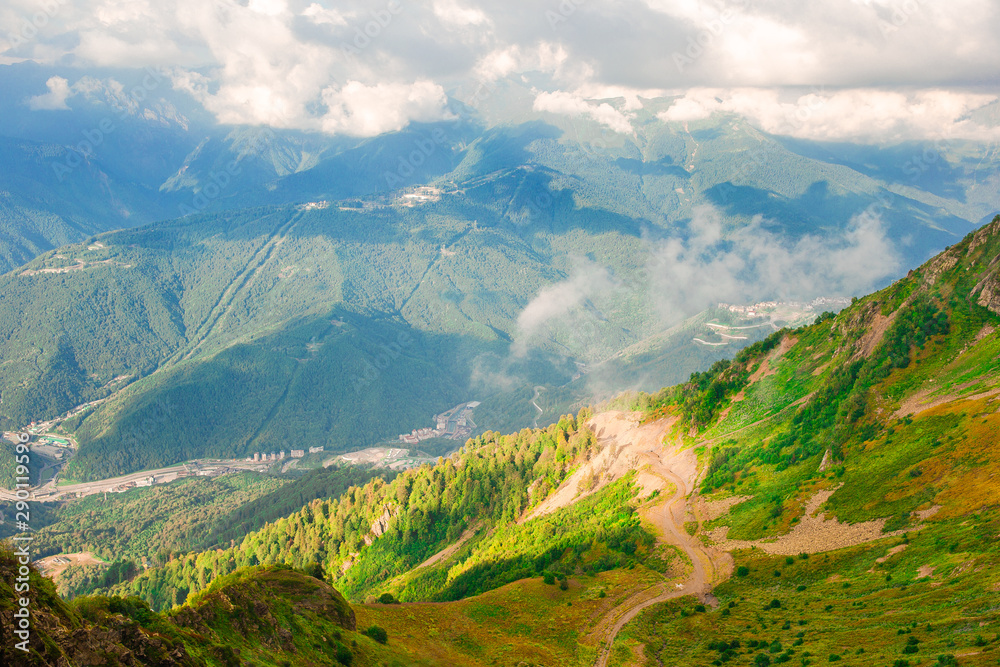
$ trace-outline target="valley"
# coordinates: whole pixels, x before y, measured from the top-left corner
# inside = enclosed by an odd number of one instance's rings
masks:
[[[480,0],[246,0],[232,1],[11,0],[0,7],[0,667],[1000,667],[1000,108],[1000,3],[996,2],[562,0],[518,4]]]
[[[54,555],[92,553],[106,564],[67,567],[59,579],[66,594],[101,592],[132,605],[125,614],[175,633],[193,618],[213,618],[220,594],[255,597],[275,620],[266,632],[288,632],[301,649],[226,635],[254,663],[312,664],[304,649],[319,624],[292,619],[266,583],[282,579],[290,592],[331,583],[355,619],[338,630],[347,650],[376,664],[487,665],[513,658],[529,664],[624,666],[838,662],[857,666],[932,659],[941,665],[994,665],[1000,619],[994,603],[1000,577],[992,535],[1000,529],[995,477],[1000,429],[998,307],[991,299],[1000,253],[999,217],[895,284],[794,329],[780,329],[675,386],[653,393],[631,392],[543,427],[506,435],[487,430],[453,453],[403,471],[348,466],[319,469],[309,474],[334,485],[285,511],[255,517],[235,533],[219,523],[164,518],[170,542],[113,517],[148,516],[148,504],[178,506],[176,517],[208,515],[194,493],[212,493],[234,517],[250,506],[268,507],[301,484],[240,473],[173,483],[72,501],[35,538]],[[184,649],[200,656],[202,640],[187,636]],[[363,458],[383,462],[394,454],[376,449]],[[108,624],[116,617],[87,612],[92,623]],[[100,546],[102,538],[116,540],[116,553]],[[538,404],[549,390],[527,395]]]

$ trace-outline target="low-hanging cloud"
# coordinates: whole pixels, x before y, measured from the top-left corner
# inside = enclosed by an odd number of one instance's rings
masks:
[[[592,103],[579,96],[560,91],[550,93],[543,92],[536,96],[533,106],[534,110],[566,115],[573,117],[584,117],[589,118],[617,133],[632,134],[631,114],[623,113],[606,102],[600,103]]]
[[[536,337],[544,333],[550,323],[564,319],[574,311],[601,295],[605,295],[621,287],[621,283],[615,278],[607,267],[603,267],[588,259],[578,259],[570,277],[564,281],[543,288],[533,300],[520,313],[517,320],[517,335],[514,350],[516,354],[522,354]]]
[[[757,217],[747,226],[725,235],[723,217],[715,207],[704,206],[696,209],[686,238],[675,238],[653,245],[647,266],[651,304],[666,324],[676,323],[720,302],[750,303],[764,299],[809,300],[819,296],[848,296],[867,292],[900,271],[902,260],[878,215],[870,210],[854,216],[843,234],[835,236],[808,235],[792,240],[767,230],[764,218]]]
[[[620,349],[622,329],[639,325],[633,335],[644,330],[646,335],[664,330],[719,303],[749,304],[763,300],[808,301],[820,296],[837,297],[859,295],[873,290],[901,271],[902,258],[876,212],[867,210],[853,217],[841,234],[801,236],[795,239],[769,230],[767,221],[759,216],[742,228],[727,229],[725,217],[715,208],[707,205],[697,208],[683,235],[647,242],[644,278],[627,281],[615,278],[609,268],[588,260],[580,261],[568,279],[542,289],[519,315],[513,353],[521,357],[531,346],[548,347],[553,333],[570,331],[569,341],[580,343],[568,352],[589,362],[600,361],[602,356]],[[612,310],[597,313],[592,304],[612,304]],[[604,331],[616,336],[616,340],[595,341]],[[574,337],[571,332],[586,330],[586,337]],[[630,303],[630,307],[612,313],[619,304]],[[628,308],[639,308],[641,313],[628,312]]]
[[[668,109],[658,114],[659,119],[669,122],[687,122],[705,119],[716,113],[732,113],[746,117],[762,130],[774,134],[823,141],[855,141],[867,143],[888,143],[924,138],[965,139],[988,141],[1000,139],[1000,128],[992,125],[985,126],[968,117],[970,113],[997,101],[997,95],[945,90],[896,91],[860,89],[828,91],[817,89],[798,94],[769,89],[697,89],[689,91],[673,102]]]
[[[29,107],[34,110],[68,110],[67,100],[73,93],[68,80],[62,77],[54,76],[45,81],[48,92],[40,95],[29,98],[27,102]]]

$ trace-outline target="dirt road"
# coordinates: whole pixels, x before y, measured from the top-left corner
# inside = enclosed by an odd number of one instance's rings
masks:
[[[654,605],[679,597],[695,594],[702,603],[715,604],[715,599],[711,594],[712,583],[717,583],[729,575],[723,556],[704,547],[697,535],[691,537],[684,529],[684,518],[687,510],[688,494],[693,490],[694,480],[689,469],[678,474],[665,464],[661,449],[657,448],[643,456],[642,463],[649,463],[652,473],[673,485],[674,493],[663,502],[650,508],[644,515],[654,526],[659,535],[661,542],[681,548],[693,564],[686,581],[679,584],[662,584],[659,592],[651,597],[642,596],[630,599],[612,611],[608,618],[614,622],[606,629],[598,647],[596,667],[606,667],[615,638],[624,626],[644,610]]]

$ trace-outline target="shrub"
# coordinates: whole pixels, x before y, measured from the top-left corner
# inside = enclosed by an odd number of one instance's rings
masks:
[[[309,576],[317,579],[322,581],[325,580],[325,574],[321,563],[315,562],[306,567],[305,573]]]
[[[337,646],[335,656],[337,661],[343,665],[348,666],[352,664],[354,656],[352,652],[345,646],[341,644]]]
[[[380,644],[387,644],[388,636],[386,630],[377,625],[373,625],[364,631],[364,634]]]
[[[550,585],[555,585],[555,578],[553,574],[547,571],[543,576],[543,583]]]
[[[378,602],[381,604],[399,604],[399,602],[391,593],[387,592],[379,595]]]
[[[830,654],[829,658],[828,659],[829,662],[836,662],[841,660],[841,656],[837,654]]]
[[[741,577],[745,577],[749,575],[751,570],[746,566],[739,566],[736,572],[737,576]]]
[[[706,607],[702,604],[697,604],[694,608],[695,612],[701,613],[705,613],[706,611]]]

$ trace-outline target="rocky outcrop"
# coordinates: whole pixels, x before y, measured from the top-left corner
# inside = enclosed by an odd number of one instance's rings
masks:
[[[382,515],[374,521],[371,527],[371,533],[376,537],[378,537],[385,533],[391,520],[396,514],[392,507],[386,506]]]
[[[973,289],[971,294],[974,298],[979,297],[975,300],[979,305],[987,308],[996,314],[1000,314],[1000,254],[993,259],[986,274],[977,284]]]
[[[369,533],[366,534],[363,539],[366,545],[369,546],[379,537],[387,531],[391,520],[398,514],[398,508],[394,508],[386,504],[383,512],[372,524]]]

